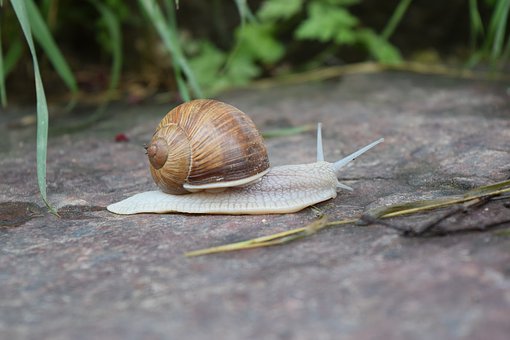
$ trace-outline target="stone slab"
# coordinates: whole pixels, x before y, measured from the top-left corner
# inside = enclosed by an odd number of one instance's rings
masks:
[[[312,209],[289,215],[231,216],[152,215],[118,216],[108,213],[103,207],[137,192],[153,189],[142,146],[149,140],[154,128],[169,106],[152,104],[131,106],[117,104],[110,107],[110,118],[85,131],[50,138],[48,154],[48,199],[60,210],[60,219],[46,212],[39,199],[36,182],[34,129],[12,127],[12,122],[20,116],[34,112],[29,108],[13,109],[0,115],[2,144],[0,166],[0,338],[8,339],[432,339],[507,339],[510,332],[510,211],[507,198],[446,222],[462,231],[429,237],[403,237],[393,229],[382,225],[350,226],[326,230],[306,240],[278,247],[191,258],[182,256],[187,251],[232,242],[303,226],[316,218]],[[372,75],[355,75],[319,83],[228,93],[221,98],[248,113],[262,130],[288,124],[294,126],[322,121],[326,160],[336,159],[382,136],[386,142],[345,168],[340,179],[356,191],[342,193],[335,199],[318,205],[332,220],[357,216],[368,207],[461,193],[473,187],[507,179],[510,174],[510,92],[508,84],[399,73],[384,73]],[[315,136],[314,132],[266,140],[273,165],[313,162],[315,155]],[[476,232],[462,232],[463,228],[496,222],[499,228]],[[124,133],[130,141],[117,144],[115,134]],[[419,218],[398,223],[420,223]]]

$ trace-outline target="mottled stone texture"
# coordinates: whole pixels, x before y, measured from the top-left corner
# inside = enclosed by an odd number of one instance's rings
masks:
[[[48,156],[48,199],[60,209],[60,219],[44,211],[38,196],[36,183],[34,130],[12,128],[12,122],[28,111],[13,109],[1,115],[0,202],[0,338],[5,339],[246,339],[508,339],[510,332],[510,248],[508,199],[495,202],[447,221],[454,227],[500,224],[481,232],[459,232],[429,237],[402,237],[394,230],[381,225],[353,226],[326,230],[306,240],[284,246],[186,259],[183,252],[299,227],[315,219],[311,209],[290,215],[258,216],[153,215],[115,216],[104,210],[104,206],[139,191],[153,189],[142,145],[148,141],[156,124],[169,107],[161,105],[113,107],[109,119],[86,131],[50,138]],[[334,219],[356,216],[369,207],[460,193],[472,187],[506,179],[510,174],[510,98],[508,84],[453,79],[398,73],[357,75],[320,83],[231,93],[221,98],[248,113],[262,130],[285,124],[298,125],[323,121],[326,159],[334,160],[382,136],[386,142],[354,162],[342,172],[342,181],[356,189],[318,206]],[[267,140],[273,164],[313,162],[315,155],[315,138],[313,132]],[[116,144],[114,136],[124,132],[130,141]],[[419,223],[421,219],[410,219],[408,223]]]

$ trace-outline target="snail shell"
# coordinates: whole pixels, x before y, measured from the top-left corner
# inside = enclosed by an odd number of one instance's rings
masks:
[[[266,148],[260,135],[251,119],[241,111],[230,105],[215,100],[204,99],[191,101],[180,105],[168,112],[159,124],[153,136],[150,144],[146,148],[149,159],[151,175],[158,186],[163,192],[173,194],[183,194],[202,190],[221,191],[228,187],[246,185],[257,180],[267,172],[270,166]]]

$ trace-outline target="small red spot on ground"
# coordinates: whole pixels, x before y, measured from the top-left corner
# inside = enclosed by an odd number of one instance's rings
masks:
[[[115,136],[115,142],[128,142],[129,140],[129,139],[124,133],[120,133]]]

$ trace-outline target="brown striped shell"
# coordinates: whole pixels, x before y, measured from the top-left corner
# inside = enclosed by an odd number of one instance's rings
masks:
[[[258,179],[268,171],[270,166],[265,146],[262,138],[251,119],[241,111],[230,105],[214,100],[203,99],[191,101],[180,105],[168,112],[159,124],[147,149],[152,177],[162,191],[172,194],[183,194],[203,190],[222,190],[227,187],[245,185]]]

